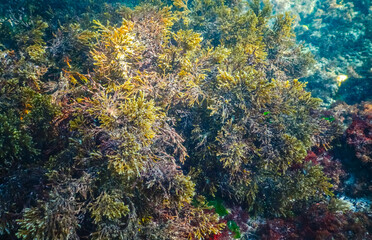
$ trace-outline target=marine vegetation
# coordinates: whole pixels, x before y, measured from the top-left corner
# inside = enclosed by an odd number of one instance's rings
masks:
[[[273,0],[274,9],[279,12],[290,10],[295,17],[295,24],[294,29],[296,33],[298,41],[302,41],[305,48],[310,50],[314,55],[317,62],[304,80],[309,82],[308,89],[312,91],[314,95],[324,100],[324,105],[328,106],[337,100],[343,100],[350,104],[355,104],[364,101],[371,100],[372,82],[370,64],[371,66],[371,31],[370,2],[363,0],[290,0]]]
[[[288,12],[273,14],[273,5],[267,0],[247,0],[97,1],[53,1],[16,1],[0,5],[0,238],[5,239],[232,239],[259,237],[271,239],[276,236],[299,236],[303,229],[312,236],[349,236],[365,237],[371,226],[371,219],[363,212],[353,213],[339,195],[344,189],[344,164],[333,151],[333,147],[348,144],[362,163],[370,163],[368,115],[356,117],[343,135],[345,127],[336,107],[330,110],[322,109],[322,100],[312,96],[302,79],[315,63],[313,55],[297,42],[293,29],[294,17]],[[292,232],[273,233],[279,223],[284,226],[298,223]],[[323,231],[313,224],[314,220],[326,223],[327,228]]]
[[[226,40],[221,40],[224,44],[216,48],[216,54],[223,50],[223,58],[215,59],[215,66],[207,76],[201,85],[207,96],[204,102],[182,119],[181,124],[186,138],[191,139],[188,146],[190,158],[187,163],[199,189],[212,195],[217,194],[229,197],[243,204],[252,211],[269,215],[289,215],[296,203],[305,200],[318,200],[332,194],[330,190],[332,186],[320,167],[304,162],[308,149],[316,145],[327,145],[337,134],[337,124],[321,119],[320,101],[304,90],[305,85],[297,80],[280,80],[268,79],[267,72],[272,60],[267,60],[271,47],[263,41],[264,31],[273,38],[273,45],[281,45],[275,39],[286,39],[287,43],[291,40],[290,25],[289,15],[277,16],[275,24],[270,29],[267,5],[261,6],[257,1],[252,3],[245,19],[229,19],[230,25],[236,21],[244,26],[235,28],[233,32],[243,32],[231,45]],[[244,28],[253,24],[251,28]],[[283,55],[276,58],[285,58]]]
[[[331,211],[325,204],[319,204],[310,207],[304,214],[286,222],[281,219],[275,219],[269,220],[263,228],[258,231],[263,231],[262,239],[327,239],[331,238],[340,239],[368,239],[371,228],[371,220],[361,213],[347,212],[344,213]]]

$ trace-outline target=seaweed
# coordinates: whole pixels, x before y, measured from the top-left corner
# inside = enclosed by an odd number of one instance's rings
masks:
[[[369,164],[368,126],[368,112],[354,119],[342,139],[341,132],[342,114],[322,108],[322,101],[306,90],[307,85],[300,80],[314,63],[313,57],[295,38],[295,17],[289,13],[273,13],[273,5],[268,1],[253,0],[135,1],[20,1],[0,3],[0,236],[6,239],[217,239],[250,237],[259,224],[253,223],[255,218],[269,220],[260,228],[267,230],[262,237],[301,236],[302,230],[310,236],[342,236],[348,231],[360,238],[370,227],[370,219],[364,214],[350,213],[337,194],[344,189],[342,164],[330,150],[341,139],[351,147],[360,163]],[[311,218],[328,226],[324,232]]]

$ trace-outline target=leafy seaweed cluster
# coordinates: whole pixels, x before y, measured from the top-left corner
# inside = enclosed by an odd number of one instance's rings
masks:
[[[249,209],[270,215],[287,215],[298,201],[321,198],[325,195],[331,195],[330,189],[331,185],[322,172],[322,167],[303,162],[310,146],[326,144],[332,140],[332,136],[337,132],[337,128],[330,126],[335,124],[321,118],[319,110],[320,100],[313,98],[304,89],[305,85],[297,80],[289,81],[268,79],[268,70],[271,64],[276,65],[274,58],[285,59],[278,51],[274,51],[273,47],[285,48],[285,42],[290,40],[290,30],[291,22],[289,15],[277,16],[274,25],[269,25],[270,7],[255,0],[248,7],[252,8],[239,18],[239,14],[224,15],[226,19],[219,20],[239,25],[221,30],[221,45],[215,48],[214,56],[215,66],[202,83],[202,89],[207,93],[205,102],[182,120],[186,130],[185,134],[190,141],[188,147],[190,154],[189,164],[191,173],[195,178],[200,189],[213,195],[217,193],[245,203]],[[239,9],[226,7],[227,12]]]
[[[230,230],[238,239],[246,226],[225,208],[206,200],[217,196],[226,201],[244,206],[235,212],[247,212],[267,217],[296,215],[299,209],[304,209],[333,195],[330,177],[320,164],[307,160],[308,151],[315,146],[326,148],[339,133],[338,122],[325,117],[320,107],[321,100],[313,98],[297,78],[305,76],[313,61],[312,56],[296,43],[292,28],[293,18],[288,13],[273,15],[270,1],[217,0],[131,1],[124,4],[83,0],[61,8],[66,1],[29,1],[21,12],[11,12],[24,1],[2,4],[0,28],[0,82],[0,233],[4,238],[33,239],[201,239],[217,238]],[[79,15],[76,22],[73,15]]]
[[[331,210],[324,204],[319,204],[310,207],[308,210],[301,215],[293,219],[288,220],[276,219],[269,220],[261,229],[262,239],[326,239],[330,238],[347,239],[368,239],[371,228],[371,221],[368,216],[361,213],[356,213],[348,211],[343,214],[340,212],[335,212]]]

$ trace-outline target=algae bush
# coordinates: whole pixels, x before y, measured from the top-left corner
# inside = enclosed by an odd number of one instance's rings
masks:
[[[303,80],[317,63],[317,54],[295,39],[295,16],[288,12],[280,12],[269,0],[142,0],[123,1],[85,0],[78,1],[62,0],[18,0],[0,3],[0,239],[9,239],[297,239],[307,239],[304,232],[312,239],[367,239],[372,226],[368,205],[358,212],[342,197],[347,188],[348,164],[337,158],[338,149],[349,146],[350,157],[355,151],[362,160],[352,166],[371,166],[369,157],[371,146],[370,103],[365,103],[365,111],[358,112],[361,116],[344,134],[347,114],[357,113],[346,107],[323,108],[321,99],[312,97]],[[357,195],[369,199],[372,191],[370,185]],[[313,228],[315,218],[321,225],[324,229]],[[357,181],[367,184],[370,178],[366,177]],[[365,135],[358,135],[360,127]]]

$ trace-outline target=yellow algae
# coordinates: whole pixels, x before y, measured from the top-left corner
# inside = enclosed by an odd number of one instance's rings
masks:
[[[338,86],[341,86],[342,82],[346,81],[348,78],[348,76],[346,75],[340,75],[338,76],[337,76],[336,80],[338,84]]]

